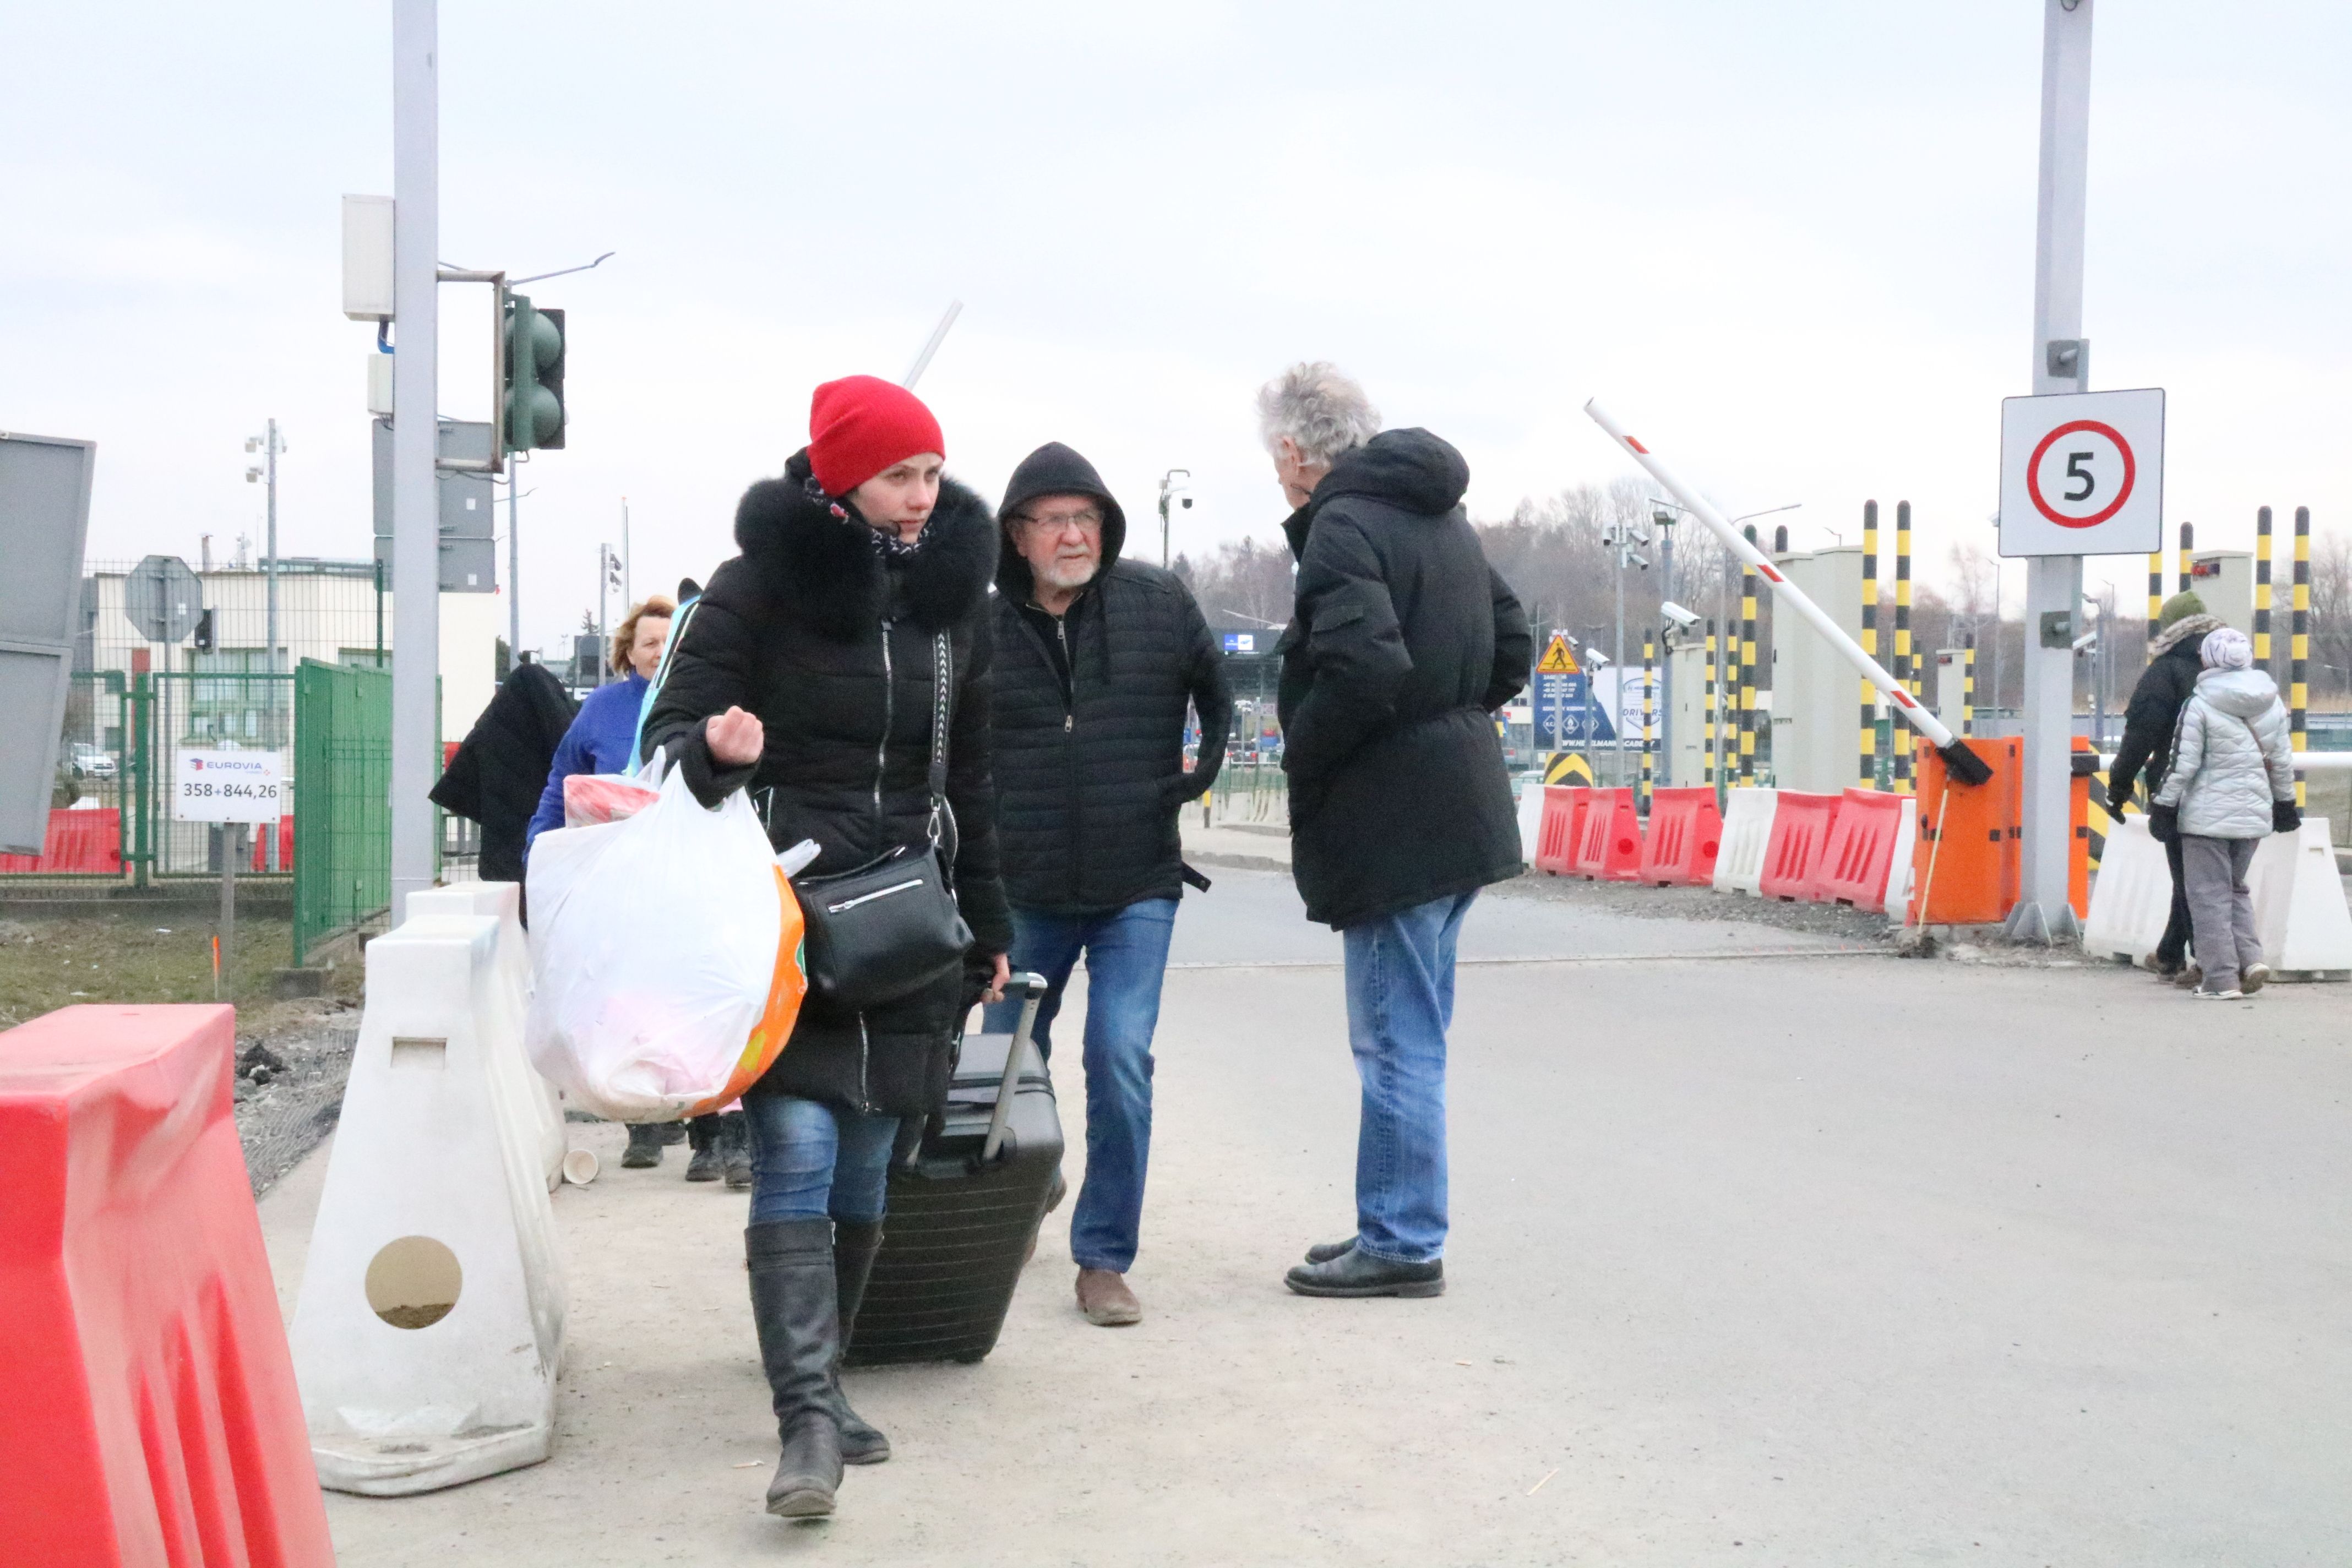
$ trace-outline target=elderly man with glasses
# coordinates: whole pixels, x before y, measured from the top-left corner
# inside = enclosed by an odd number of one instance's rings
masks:
[[[1013,967],[1043,973],[1050,983],[1034,1027],[1040,1051],[1051,1052],[1051,1026],[1081,953],[1089,977],[1083,1058],[1087,1089],[1087,1165],[1070,1230],[1078,1307],[1093,1324],[1114,1327],[1139,1321],[1142,1309],[1124,1278],[1138,1250],[1151,1121],[1152,1044],[1169,944],[1183,885],[1208,886],[1180,857],[1178,809],[1210,788],[1222,760],[1233,707],[1214,642],[1192,593],[1172,573],[1121,558],[1126,519],[1092,465],[1067,446],[1051,442],[1027,457],[1013,473],[1000,510],[1003,535],[994,609],[993,730],[1000,844],[1015,929]],[[1198,766],[1184,770],[1188,706],[1199,716]],[[990,1027],[1009,1029],[1013,1003],[993,1009]]]

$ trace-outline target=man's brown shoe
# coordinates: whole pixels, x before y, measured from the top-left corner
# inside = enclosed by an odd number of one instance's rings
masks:
[[[1078,1272],[1076,1286],[1077,1302],[1086,1318],[1096,1326],[1129,1326],[1139,1322],[1142,1315],[1140,1304],[1119,1273],[1107,1269],[1084,1268]]]

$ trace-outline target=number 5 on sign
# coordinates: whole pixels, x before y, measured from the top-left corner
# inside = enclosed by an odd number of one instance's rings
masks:
[[[172,816],[179,821],[275,824],[282,815],[279,757],[273,752],[181,750],[176,753]]]
[[[2000,553],[2004,556],[2143,554],[2162,549],[2162,476],[2165,395],[2161,388],[2008,398],[2003,401],[2000,471]]]

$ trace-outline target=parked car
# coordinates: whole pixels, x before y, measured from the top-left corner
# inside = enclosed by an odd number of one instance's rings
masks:
[[[74,778],[113,779],[118,775],[118,763],[112,755],[88,742],[75,742],[70,749],[70,770]]]

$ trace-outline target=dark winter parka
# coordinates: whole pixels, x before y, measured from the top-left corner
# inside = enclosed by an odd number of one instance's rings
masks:
[[[1181,860],[1177,817],[1181,802],[1209,789],[1221,764],[1233,707],[1214,641],[1189,589],[1169,571],[1121,559],[1125,516],[1090,464],[1066,445],[1042,447],[1015,470],[1000,510],[1006,532],[999,560],[994,619],[993,746],[1001,847],[1006,889],[1013,905],[1062,914],[1108,913],[1145,899],[1180,898],[1188,874]],[[1098,573],[1058,618],[1034,606],[1034,575],[1012,532],[1014,516],[1028,501],[1048,495],[1087,496],[1104,510]],[[1201,715],[1202,737],[1196,771],[1183,772],[1182,744],[1188,700]]]
[[[984,501],[949,479],[916,551],[886,558],[850,503],[829,499],[814,485],[804,449],[788,462],[783,479],[756,482],[740,502],[734,531],[741,553],[720,566],[690,612],[682,612],[668,664],[644,729],[645,754],[667,747],[698,799],[712,805],[740,786],[765,808],[770,839],[779,849],[811,837],[822,847],[813,875],[854,869],[895,847],[926,844],[935,632],[949,631],[953,671],[947,795],[961,841],[953,865],[959,905],[975,937],[975,957],[1007,952],[1012,933],[998,868],[988,726],[991,645],[985,591],[995,563],[996,529]],[[917,1116],[945,1095],[953,1029],[971,996],[966,976],[954,977],[860,1016],[807,999],[785,1050],[751,1092],[800,1096],[857,1110]],[[763,722],[763,754],[756,765],[719,769],[708,752],[706,721],[731,706],[742,706]]]
[[[1283,659],[1278,699],[1290,795],[1294,875],[1310,918],[1339,928],[1507,879],[1523,868],[1514,805],[1492,713],[1525,685],[1531,645],[1521,605],[1489,564],[1462,507],[1468,466],[1454,447],[1423,429],[1398,429],[1343,454],[1284,528],[1298,564],[1295,616],[1276,645]]]
[[[2131,795],[2137,777],[2144,773],[2150,800],[2162,786],[2170,764],[2180,714],[2202,671],[2200,648],[2205,636],[2225,624],[2215,616],[2190,615],[2162,629],[2152,646],[2153,660],[2136,683],[2125,714],[2125,727],[2107,781],[2111,809],[2117,810]]]
[[[522,664],[508,675],[431,791],[431,798],[451,813],[477,821],[483,827],[477,871],[483,879],[522,881],[528,825],[538,805],[556,752],[575,717],[572,700],[554,674],[538,664]]]

